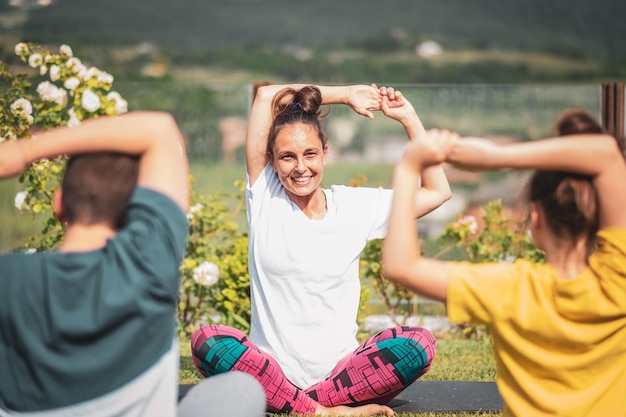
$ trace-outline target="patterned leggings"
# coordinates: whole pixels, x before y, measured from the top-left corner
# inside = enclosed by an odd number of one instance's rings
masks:
[[[429,369],[435,356],[436,344],[434,337],[426,328],[401,326],[386,329],[372,337],[338,363],[327,378],[306,389],[301,389],[289,381],[274,358],[256,347],[245,334],[237,329],[219,325],[207,325],[194,332],[191,343],[193,360],[196,367],[203,376],[207,377],[230,371],[242,371],[255,377],[264,388],[269,412],[291,414],[314,414],[318,403],[330,407],[338,405],[358,405],[370,403],[386,404]]]

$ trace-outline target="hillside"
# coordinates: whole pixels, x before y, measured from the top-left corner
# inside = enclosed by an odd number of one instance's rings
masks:
[[[57,0],[49,7],[22,9],[9,6],[8,0],[0,0],[0,59],[16,65],[13,48],[16,41],[30,41],[52,45],[67,43],[85,60],[113,71],[119,79],[142,80],[146,77],[196,82],[245,83],[261,79],[342,83],[377,81],[396,84],[435,83],[594,83],[626,80],[626,26],[621,22],[626,14],[626,2],[622,0],[571,0],[565,1],[525,0],[320,0],[309,2],[277,0],[111,0],[104,2],[86,2],[82,0]],[[416,46],[427,40],[435,40],[444,50],[440,56],[425,58],[416,55]]]
[[[386,0],[320,0],[303,2],[282,0],[111,0],[104,2],[86,2],[82,0],[58,0],[51,6],[32,11],[20,34],[24,39],[57,43],[70,40],[74,43],[134,43],[146,41],[177,50],[202,51],[258,45],[295,45],[338,47],[361,42],[396,28],[423,39],[433,39],[453,48],[490,48],[541,51],[554,53],[614,57],[626,57],[626,30],[622,21],[626,15],[626,3],[622,0],[579,0],[557,1],[535,0]]]

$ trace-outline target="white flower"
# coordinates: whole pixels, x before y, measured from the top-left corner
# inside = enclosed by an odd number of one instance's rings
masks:
[[[73,69],[77,76],[82,80],[87,80],[88,78],[87,76],[88,70],[87,68],[83,63],[76,65]]]
[[[113,83],[114,79],[114,77],[110,74],[103,71],[100,71],[98,74],[98,81],[99,81],[105,84],[110,85]]]
[[[98,110],[101,106],[101,104],[99,96],[91,90],[88,89],[83,92],[81,99],[81,104],[83,108],[89,112],[94,112]]]
[[[28,62],[30,67],[35,68],[43,64],[43,59],[42,55],[38,53],[34,53],[29,57]]]
[[[125,113],[128,111],[128,106],[126,100],[124,100],[118,92],[114,91],[113,91],[109,93],[108,93],[106,97],[107,100],[116,102],[115,103],[115,107],[116,113],[120,114]]]
[[[20,211],[25,211],[29,210],[29,206],[26,204],[26,200],[28,196],[28,192],[26,191],[21,191],[16,194],[14,202],[16,208]]]
[[[33,254],[37,253],[37,250],[34,248],[29,248],[23,251],[25,252],[22,253],[29,254]]]
[[[97,78],[99,75],[100,70],[98,68],[94,67],[88,67],[90,68],[85,68],[85,70],[79,72],[79,76],[85,80],[88,80],[92,78]]]
[[[80,125],[81,123],[80,119],[78,117],[75,112],[74,108],[70,108],[68,111],[68,114],[70,117],[68,121],[68,126],[71,127],[75,127]]]
[[[36,91],[40,96],[42,100],[46,101],[53,102],[63,107],[67,104],[67,91],[61,88],[60,88],[48,81],[42,81],[38,86]]]
[[[219,269],[217,265],[211,262],[205,261],[193,270],[193,277],[194,281],[201,285],[208,286],[215,284],[218,280],[219,274]]]
[[[10,106],[11,111],[14,115],[19,117],[26,118],[31,115],[33,110],[32,105],[30,101],[24,98],[19,98],[13,102]]]
[[[188,212],[187,215],[187,219],[190,220],[193,218],[193,214],[200,210],[204,207],[201,203],[196,203],[196,204],[190,207]]]
[[[462,225],[467,224],[468,226],[469,231],[473,234],[477,232],[477,224],[476,220],[474,216],[468,215],[458,220],[458,224]]]
[[[64,83],[64,87],[72,91],[76,89],[80,84],[80,80],[79,79],[75,77],[70,77],[72,78],[68,78]]]
[[[48,54],[47,53],[44,57],[44,61],[45,63],[49,63],[52,59],[53,58],[52,55]]]
[[[20,42],[15,47],[15,54],[19,56],[22,56],[28,53],[29,51],[28,45],[26,43]]]
[[[60,53],[68,57],[72,57],[73,56],[73,52],[70,46],[65,44],[64,44],[60,46]]]
[[[48,67],[44,65],[42,65],[39,72],[42,76],[46,74],[48,69]]]
[[[75,57],[71,57],[66,61],[66,65],[69,69],[76,70],[77,70],[78,67],[82,66],[82,63],[80,59]]]
[[[58,65],[54,64],[50,66],[49,72],[50,80],[54,82],[55,81],[59,80],[60,76],[60,68]]]

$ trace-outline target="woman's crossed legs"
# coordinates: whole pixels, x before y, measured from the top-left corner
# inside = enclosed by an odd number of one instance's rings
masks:
[[[206,377],[232,371],[240,371],[250,374],[261,383],[266,395],[268,411],[278,413],[314,414],[318,403],[327,407],[342,405],[358,405],[371,403],[386,404],[429,369],[435,356],[436,342],[431,332],[424,328],[408,326],[399,326],[386,329],[372,337],[340,361],[325,380],[305,389],[301,389],[289,381],[274,358],[256,347],[245,334],[237,329],[219,325],[207,325],[195,332],[191,342],[193,360],[199,372]]]

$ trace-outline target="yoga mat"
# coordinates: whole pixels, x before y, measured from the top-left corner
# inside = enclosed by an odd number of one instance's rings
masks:
[[[422,412],[480,412],[501,411],[503,402],[495,382],[453,381],[417,381],[412,384],[388,404],[398,413],[405,412],[417,413]]]
[[[482,412],[501,411],[503,404],[502,399],[494,382],[456,381],[418,381],[412,384],[388,404],[398,413],[443,412]],[[190,384],[179,385],[179,402],[194,385]]]

